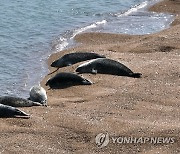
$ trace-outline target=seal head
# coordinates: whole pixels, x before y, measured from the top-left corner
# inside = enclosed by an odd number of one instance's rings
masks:
[[[46,90],[42,87],[40,85],[36,85],[32,87],[31,87],[30,91],[30,95],[29,99],[32,101],[41,103],[41,104],[46,106],[47,104],[47,97]]]

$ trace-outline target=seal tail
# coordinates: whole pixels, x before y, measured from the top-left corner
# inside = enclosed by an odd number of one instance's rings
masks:
[[[84,79],[83,84],[86,85],[92,85],[93,84],[90,80]]]
[[[15,109],[15,111],[14,115],[17,116],[30,117],[30,115],[26,113],[25,112],[18,109]]]
[[[134,73],[130,74],[130,77],[137,78],[141,78],[141,75],[143,74],[139,73]]]

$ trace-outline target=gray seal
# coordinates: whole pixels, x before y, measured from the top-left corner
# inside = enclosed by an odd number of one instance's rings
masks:
[[[97,59],[91,60],[88,62],[82,64],[77,67],[76,72],[81,73],[87,73],[98,74],[96,73],[104,74],[108,74],[121,76],[125,76],[137,78],[140,78],[142,74],[140,73],[133,73],[129,68],[122,64],[114,60],[105,58],[99,58]]]
[[[8,96],[4,96],[0,97],[0,104],[8,105],[14,107],[25,107],[38,106],[42,106],[42,104],[38,102],[33,102],[33,101],[18,97]]]
[[[66,88],[71,86],[80,85],[91,85],[92,83],[92,82],[76,74],[67,72],[63,72],[56,74],[56,75],[47,81],[46,86],[50,85],[48,86],[51,88],[55,88],[53,89],[60,88]]]
[[[14,107],[13,107],[6,105],[0,104],[0,118],[16,117],[28,117],[29,119],[29,115],[26,113]]]
[[[38,102],[46,106],[47,104],[47,97],[46,90],[42,87],[40,85],[36,85],[32,87],[31,87],[30,91],[30,95],[29,100],[33,101],[34,102]]]
[[[55,67],[58,69],[53,72],[49,74],[51,74],[55,72],[60,68],[72,65],[77,63],[80,62],[93,59],[100,58],[105,58],[105,56],[97,54],[98,53],[88,52],[78,52],[74,53],[70,53],[63,56],[53,62],[52,61],[51,67]]]

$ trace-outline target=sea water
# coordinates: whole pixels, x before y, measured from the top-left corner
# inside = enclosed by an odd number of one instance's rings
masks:
[[[0,3],[0,95],[11,95],[24,97],[28,97],[29,93],[29,88],[33,85],[38,84],[48,72],[47,61],[48,56],[54,52],[60,51],[72,45],[73,37],[78,34],[84,32],[108,32],[115,33],[138,34],[147,34],[159,31],[168,27],[173,20],[173,16],[170,14],[147,12],[147,8],[157,2],[158,0],[97,0],[48,0],[44,1],[40,0],[33,0],[29,1],[25,0],[1,0]]]

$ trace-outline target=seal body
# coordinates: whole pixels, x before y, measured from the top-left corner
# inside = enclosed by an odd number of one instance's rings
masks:
[[[52,67],[60,68],[72,65],[76,63],[88,60],[99,58],[105,58],[105,56],[100,55],[96,53],[86,52],[77,52],[75,53],[70,53],[63,56],[57,60],[52,63],[51,66]]]
[[[30,116],[26,113],[14,107],[13,107],[6,105],[0,104],[0,116],[1,118],[8,117],[16,117],[20,116],[21,118],[21,116],[25,117],[29,117]]]
[[[90,73],[94,74],[98,73],[103,74],[108,74],[121,76],[125,76],[137,78],[141,77],[142,74],[140,73],[133,73],[129,68],[122,64],[114,60],[105,58],[97,58],[99,59],[95,59],[80,65],[80,66],[77,67],[76,72],[83,73]]]
[[[79,85],[91,85],[92,83],[92,82],[76,74],[72,73],[64,72],[63,72],[56,74],[56,75],[47,81],[46,86],[49,85],[51,89],[52,88],[65,88],[70,86]]]
[[[42,106],[42,104],[38,102],[33,102],[33,101],[18,97],[7,96],[4,96],[0,97],[0,104],[8,105],[14,107],[25,107],[38,106]]]
[[[47,97],[46,90],[42,87],[40,85],[36,85],[32,87],[31,87],[30,91],[30,95],[29,99],[35,102],[38,102],[44,105],[47,105]]]

